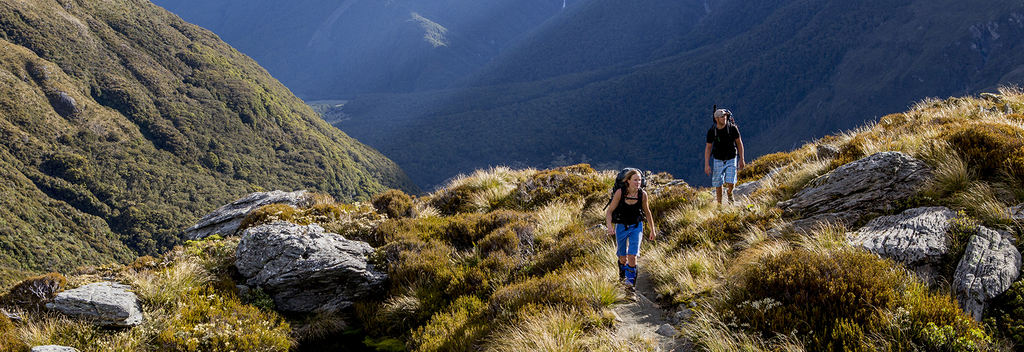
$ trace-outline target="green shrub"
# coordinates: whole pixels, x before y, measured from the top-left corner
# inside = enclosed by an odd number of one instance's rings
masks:
[[[596,234],[585,230],[581,224],[574,224],[567,227],[559,232],[553,242],[540,243],[532,266],[528,272],[535,274],[541,274],[561,269],[578,258],[583,258],[587,255],[597,253],[602,241],[612,241],[609,237],[602,232]]]
[[[0,340],[0,352],[27,352],[31,349],[19,341],[19,339],[15,338],[17,326],[8,318],[6,314],[0,314],[0,336],[5,337]]]
[[[750,163],[737,174],[740,183],[758,180],[768,174],[773,169],[787,165],[794,161],[794,155],[798,151],[778,152],[761,156]]]
[[[372,202],[378,213],[382,213],[393,219],[404,217],[415,217],[414,206],[412,198],[408,195],[401,191],[393,189],[373,197]]]
[[[128,267],[134,270],[138,271],[147,270],[151,270],[157,268],[161,264],[159,260],[151,256],[146,255],[136,258]]]
[[[301,211],[295,207],[287,204],[277,203],[262,206],[250,212],[242,222],[238,229],[239,234],[243,230],[250,228],[279,221],[297,222],[293,221],[301,214]]]
[[[541,171],[519,185],[513,193],[517,201],[525,209],[535,209],[552,202],[562,202],[585,201],[591,203],[607,199],[607,192],[610,186],[601,180],[600,176],[588,164],[581,164],[554,169]]]
[[[410,340],[413,351],[468,351],[490,331],[491,324],[486,318],[486,304],[478,298],[473,296],[463,296],[458,299],[447,309],[443,313],[435,314],[425,325],[421,326],[414,331]]]
[[[878,310],[894,308],[901,302],[897,289],[903,281],[911,279],[895,270],[891,263],[867,252],[852,250],[833,252],[793,250],[764,258],[756,265],[749,266],[738,284],[720,308],[733,316],[735,323],[766,338],[794,333],[804,338],[808,350],[833,350],[833,348],[859,350],[865,348],[865,337],[877,332],[880,321]]]
[[[952,278],[958,265],[960,260],[964,254],[971,237],[976,234],[980,223],[975,219],[969,216],[962,210],[956,212],[957,216],[950,220],[950,226],[947,231],[946,236],[946,242],[948,245],[948,249],[947,253],[941,262],[940,271],[943,276],[948,278]]]
[[[839,146],[839,151],[830,163],[829,170],[834,169],[846,164],[860,159],[866,156],[864,149],[864,145],[867,137],[863,135],[857,135],[850,139],[845,143]]]
[[[1024,279],[1019,279],[1012,284],[1008,290],[994,299],[991,303],[990,308],[986,310],[986,316],[984,320],[988,326],[993,327],[996,335],[1008,339],[1018,346],[1024,346]]]
[[[523,309],[539,306],[561,307],[583,311],[597,312],[600,308],[599,303],[593,297],[589,297],[572,286],[566,279],[554,274],[541,277],[527,279],[523,281],[500,288],[492,294],[488,305],[490,317],[505,321],[519,315]]]
[[[650,209],[654,216],[654,218],[659,227],[664,226],[665,215],[671,211],[682,208],[685,205],[696,201],[697,194],[697,190],[687,185],[678,185],[668,187],[663,190],[656,196],[652,195],[649,202]]]
[[[459,249],[466,250],[476,246],[477,242],[498,229],[508,227],[514,229],[521,242],[531,242],[534,230],[532,214],[506,210],[498,210],[484,214],[461,214],[451,217],[442,239]]]
[[[44,309],[45,304],[53,300],[56,295],[67,287],[67,279],[61,273],[50,273],[45,275],[28,278],[15,285],[7,294],[0,298],[0,302],[4,305],[17,307],[21,309],[32,311],[40,311]]]
[[[998,171],[1007,171],[1019,178],[1024,177],[1024,160],[1020,156],[1020,152],[1024,151],[1024,138],[1021,137],[1024,132],[1020,128],[1009,125],[989,123],[968,124],[944,133],[941,137],[966,160],[969,166],[977,169],[980,176],[998,175]]]
[[[257,288],[250,290],[240,297],[242,303],[250,305],[267,312],[275,311],[276,306],[271,296],[258,286]]]
[[[698,225],[697,231],[703,234],[703,240],[715,243],[736,239],[738,235],[742,234],[745,230],[744,222],[742,221],[741,214],[732,212],[722,212],[716,214]]]
[[[243,304],[234,297],[219,295],[209,289],[201,289],[188,293],[178,301],[175,311],[161,331],[154,337],[154,343],[166,349],[181,351],[287,351],[291,348],[290,325],[274,312],[265,312],[255,307]]]

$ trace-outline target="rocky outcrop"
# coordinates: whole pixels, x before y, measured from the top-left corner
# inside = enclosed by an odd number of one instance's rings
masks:
[[[735,187],[733,191],[734,196],[743,197],[748,197],[759,189],[765,184],[771,182],[772,179],[780,172],[781,168],[776,168],[771,170],[768,174],[761,178],[755,181],[748,182],[740,184]]]
[[[102,282],[87,285],[57,294],[52,303],[47,303],[46,307],[51,310],[57,311],[70,316],[91,321],[96,325],[112,327],[130,327],[140,325],[143,321],[141,303],[136,295],[130,291],[130,286],[108,282]]]
[[[386,279],[386,274],[375,269],[373,265],[368,263],[368,258],[375,250],[365,242],[348,240],[337,234],[325,232],[323,228],[315,224],[303,226],[285,222],[276,222],[244,230],[236,252],[236,266],[241,274],[247,278],[246,285],[254,287],[259,287],[273,298],[278,310],[289,312],[335,311],[347,308],[356,299],[375,292]]]
[[[980,321],[984,310],[991,299],[1006,291],[1014,281],[1019,277],[1022,261],[1020,252],[1015,247],[1015,239],[1009,234],[979,226],[977,234],[971,238],[964,255],[961,259],[954,275],[953,290],[962,309],[976,320]]]
[[[904,265],[913,270],[925,281],[932,282],[938,275],[937,266],[948,253],[946,234],[950,226],[950,220],[956,217],[956,213],[945,207],[927,207],[907,210],[900,214],[875,218],[855,232],[848,234],[848,241],[854,246],[863,248],[882,257],[891,259]]]
[[[198,240],[215,234],[228,235],[234,235],[245,218],[251,211],[268,204],[282,203],[297,206],[305,199],[306,190],[287,192],[276,190],[269,192],[256,192],[221,207],[206,215],[194,225],[185,230],[185,237],[191,240]]]
[[[894,204],[909,198],[932,176],[932,169],[923,162],[912,158],[900,152],[882,152],[842,166],[814,180],[791,199],[777,204],[787,217],[809,218],[822,215],[833,220],[837,220],[849,225],[866,215],[884,213],[894,208]]]

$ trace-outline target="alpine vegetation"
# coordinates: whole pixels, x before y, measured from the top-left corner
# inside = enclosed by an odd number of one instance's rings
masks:
[[[876,123],[808,143],[797,149],[757,158],[741,173],[734,203],[717,204],[712,189],[692,187],[666,173],[650,174],[645,182],[660,234],[637,259],[646,268],[633,293],[618,279],[613,241],[603,227],[603,211],[618,170],[597,171],[585,163],[548,170],[495,168],[457,177],[433,193],[415,197],[395,190],[378,194],[367,203],[347,203],[314,191],[293,203],[267,204],[249,211],[236,230],[188,242],[158,256],[141,257],[129,265],[113,264],[26,278],[1,297],[0,350],[25,351],[36,345],[65,345],[84,351],[378,350],[383,351],[647,351],[686,348],[701,351],[1012,351],[1024,347],[1020,242],[1024,192],[1024,91],[1003,87],[1000,94],[922,101],[907,112],[885,116]],[[134,328],[99,328],[93,318],[54,311],[51,307],[71,291],[101,281],[115,281],[137,297],[143,318]],[[655,309],[663,324],[649,328],[629,314],[630,310]]]

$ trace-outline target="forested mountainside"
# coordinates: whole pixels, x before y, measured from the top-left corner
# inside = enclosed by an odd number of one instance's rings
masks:
[[[157,0],[152,2],[181,16],[185,20],[211,30],[232,46],[253,58],[300,97],[308,101],[323,99],[347,99],[358,94],[370,92],[404,92],[442,88],[482,67],[524,34],[560,11],[564,2],[574,3],[578,0],[508,0],[486,1],[464,0],[396,0],[392,1],[360,0],[330,1],[321,0],[297,2],[278,0]]]
[[[749,161],[758,156],[781,150],[906,109],[910,103],[929,97],[948,97],[992,91],[998,86],[1024,83],[1024,3],[1006,0],[978,3],[912,0],[886,1],[782,0],[758,1],[726,0],[711,4],[692,31],[678,25],[675,31],[645,30],[649,18],[661,19],[667,5],[654,0],[631,1],[632,11],[625,11],[620,1],[590,0],[579,18],[553,18],[564,25],[543,25],[518,47],[505,53],[459,88],[402,94],[365,94],[353,99],[337,111],[334,125],[396,161],[420,187],[432,187],[455,175],[491,165],[553,167],[582,161],[608,168],[625,165],[664,170],[698,185],[708,183],[702,168],[704,141],[713,105],[733,110],[742,131]],[[639,38],[608,35],[590,36],[586,33],[648,33],[659,38],[641,52],[609,53],[604,49]],[[625,58],[618,64],[588,67],[586,62],[611,56]],[[570,65],[551,70],[542,63],[577,62],[588,69],[579,71]],[[622,18],[611,32],[594,18]],[[585,37],[589,45],[576,45]]]
[[[106,1],[80,0],[29,0],[0,2],[0,146],[0,203],[0,278],[42,271],[65,271],[79,266],[129,261],[137,255],[162,253],[180,242],[180,231],[214,208],[258,189],[311,189],[346,201],[363,200],[390,188],[419,192],[413,183],[395,163],[330,126],[251,59],[219,40],[215,35],[144,0]]]

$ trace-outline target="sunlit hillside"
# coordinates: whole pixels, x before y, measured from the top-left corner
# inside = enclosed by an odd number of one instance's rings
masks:
[[[365,200],[392,187],[414,193],[418,190],[395,163],[328,125],[255,62],[224,43],[210,32],[185,22],[147,1],[78,1],[29,0],[0,2],[0,194],[0,284],[7,285],[17,276],[50,271],[68,272],[79,266],[130,262],[138,255],[159,255],[182,243],[180,232],[214,208],[258,189],[309,189],[331,194],[346,201]]]
[[[603,210],[615,171],[596,171],[586,164],[546,170],[493,168],[456,178],[435,193],[416,198],[394,190],[374,197],[371,203],[342,204],[320,194],[315,207],[268,206],[250,214],[249,225],[284,219],[298,223],[319,222],[326,230],[369,243],[376,248],[375,263],[385,268],[390,278],[383,295],[359,302],[353,310],[309,316],[281,316],[265,296],[236,294],[232,261],[238,237],[191,243],[155,258],[141,258],[131,265],[110,265],[68,273],[64,289],[110,277],[129,284],[141,295],[147,323],[131,330],[106,330],[31,309],[54,294],[46,291],[15,305],[10,297],[26,297],[20,290],[7,295],[5,311],[18,313],[22,320],[12,321],[0,314],[0,333],[7,337],[0,350],[22,351],[33,345],[62,344],[88,351],[138,350],[226,351],[243,344],[254,350],[522,351],[527,350],[643,351],[658,349],[654,341],[619,332],[612,308],[631,303],[616,278],[612,241],[603,234]],[[944,278],[930,286],[900,265],[847,244],[846,234],[861,223],[821,227],[809,233],[795,232],[785,226],[797,218],[785,217],[777,205],[841,166],[882,151],[900,151],[933,167],[935,177],[914,196],[891,209],[894,214],[913,207],[942,205],[960,213],[947,236],[954,249],[970,227],[982,225],[1020,236],[1022,227],[1005,210],[1024,201],[1024,91],[1002,88],[1001,94],[922,101],[906,112],[884,116],[879,122],[757,159],[741,175],[744,181],[762,180],[761,188],[736,204],[717,206],[708,188],[693,188],[663,173],[652,176],[647,189],[661,238],[644,242],[640,258],[641,274],[653,282],[659,303],[668,310],[690,309],[694,316],[680,325],[682,339],[691,340],[698,351],[811,351],[834,350],[937,351],[1012,351],[1024,345],[1021,335],[1024,285],[1019,281],[993,301],[981,323],[962,312],[950,295],[948,266],[940,270]],[[815,149],[826,146],[839,150],[835,156],[821,159]]]

